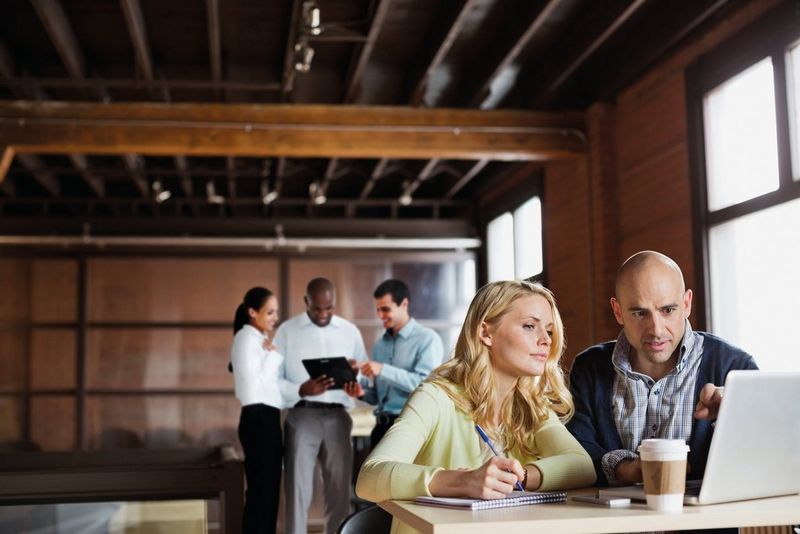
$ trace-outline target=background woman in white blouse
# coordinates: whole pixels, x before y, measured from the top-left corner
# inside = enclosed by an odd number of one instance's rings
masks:
[[[278,370],[284,357],[272,349],[267,336],[273,329],[278,319],[278,301],[272,292],[262,287],[254,287],[247,292],[236,311],[234,322],[234,339],[231,351],[231,359],[234,377],[236,398],[242,403],[238,434],[245,456],[245,468],[247,487],[243,519],[243,533],[274,533],[276,528],[283,452],[280,410],[283,404],[278,381]]]

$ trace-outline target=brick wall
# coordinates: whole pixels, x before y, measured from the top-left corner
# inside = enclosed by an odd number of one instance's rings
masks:
[[[746,3],[702,34],[688,41],[659,64],[621,92],[613,102],[594,104],[587,112],[587,158],[549,163],[545,168],[544,186],[545,254],[550,285],[556,295],[565,324],[568,343],[565,364],[570,366],[575,355],[588,345],[615,337],[618,330],[608,304],[616,268],[629,255],[642,249],[654,249],[669,255],[682,267],[688,287],[694,287],[699,270],[694,263],[694,243],[685,86],[685,71],[692,62],[778,4],[780,0],[763,0]]]

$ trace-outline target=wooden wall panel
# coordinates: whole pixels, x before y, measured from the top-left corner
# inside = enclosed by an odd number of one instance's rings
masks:
[[[0,295],[0,320],[3,324],[24,322],[30,320],[30,261],[22,259],[0,259]]]
[[[278,261],[263,259],[195,259],[145,258],[103,258],[88,260],[88,317],[90,321],[173,322],[232,322],[235,310],[247,290],[254,286],[264,286],[271,289],[278,287]]]
[[[288,312],[280,314],[285,319],[305,311],[304,297],[307,284],[313,278],[326,277],[336,285],[336,313],[350,320],[375,316],[372,293],[377,285],[390,275],[390,263],[386,261],[353,262],[352,260],[291,260],[289,268],[289,288],[290,302],[281,305]]]
[[[0,444],[21,442],[22,438],[22,426],[23,408],[22,401],[19,397],[5,396],[0,396]]]
[[[37,259],[32,261],[31,308],[32,320],[40,322],[74,322],[77,318],[77,262],[73,260],[52,260]]]
[[[147,390],[170,389],[196,389],[200,388],[223,389],[233,388],[233,378],[227,369],[233,337],[232,330],[225,328],[193,328],[189,329],[169,328],[90,328],[87,333],[86,376],[87,387],[91,389],[138,389]]]
[[[31,366],[31,389],[35,391],[40,390],[65,389],[76,388],[76,334],[74,330],[68,329],[49,329],[37,328],[32,331],[30,352]]]
[[[232,394],[194,395],[179,396],[169,395],[146,396],[110,395],[91,395],[87,400],[87,434],[90,449],[125,448],[146,446],[153,448],[196,446],[227,441],[238,447],[236,431],[241,406]]]
[[[34,396],[31,400],[31,441],[43,451],[66,451],[74,449],[76,443],[75,422],[75,401],[73,396]]]
[[[26,361],[29,341],[27,329],[19,328],[0,330],[0,392],[5,391],[21,391],[26,386]]]

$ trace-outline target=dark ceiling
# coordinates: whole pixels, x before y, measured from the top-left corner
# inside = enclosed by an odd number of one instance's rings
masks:
[[[340,104],[473,109],[579,110],[614,95],[682,41],[731,8],[735,0],[648,1],[510,0],[270,0],[5,0],[0,7],[0,102],[17,100],[77,103],[248,104]],[[478,201],[508,178],[529,175],[531,183],[539,180],[535,164],[488,158],[472,159],[331,158],[218,156],[67,153],[21,153],[14,156],[5,181],[0,183],[0,234],[105,232],[109,234],[212,235],[249,235],[280,224],[303,235],[441,234],[474,235]],[[382,220],[398,221],[398,230],[375,226]],[[315,6],[321,23],[315,30]]]

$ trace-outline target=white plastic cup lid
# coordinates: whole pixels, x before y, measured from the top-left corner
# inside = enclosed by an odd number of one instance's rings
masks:
[[[683,440],[677,439],[644,439],[641,443],[638,449],[640,452],[643,450],[656,453],[665,452],[687,452],[691,449]]]

